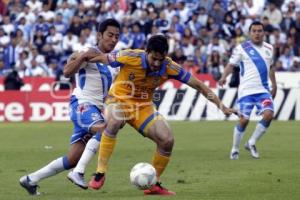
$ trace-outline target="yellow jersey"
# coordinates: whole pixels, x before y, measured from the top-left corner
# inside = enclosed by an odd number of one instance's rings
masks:
[[[167,57],[163,63],[160,71],[155,72],[151,70],[147,63],[146,54],[145,50],[122,50],[108,55],[109,64],[113,67],[121,66],[120,71],[115,80],[109,92],[109,96],[116,98],[120,100],[139,102],[151,102],[153,99],[153,94],[156,88],[167,80],[170,79],[175,79],[185,83],[189,81],[191,74],[172,60],[171,58]]]

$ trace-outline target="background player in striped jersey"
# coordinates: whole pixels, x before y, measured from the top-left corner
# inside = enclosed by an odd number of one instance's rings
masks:
[[[259,158],[259,154],[256,147],[256,143],[266,131],[272,121],[274,113],[273,98],[275,97],[277,88],[274,70],[271,68],[273,61],[273,46],[263,41],[264,39],[264,25],[260,22],[254,22],[249,26],[250,40],[242,43],[235,48],[227,66],[226,67],[222,76],[218,83],[222,86],[226,83],[226,78],[232,71],[234,67],[240,67],[240,84],[238,90],[238,103],[240,118],[239,122],[234,129],[233,140],[233,144],[230,155],[231,159],[239,159],[239,146],[248,124],[251,112],[255,106],[260,114],[262,115],[262,119],[258,123],[252,135],[244,146],[251,154],[253,158]],[[268,82],[269,77],[272,84],[272,88],[270,91],[269,81]]]
[[[104,99],[116,74],[119,72],[119,68],[112,68],[101,63],[88,62],[94,57],[100,53],[98,52],[108,53],[113,50],[118,41],[120,33],[120,25],[115,19],[107,19],[100,24],[97,37],[98,39],[98,45],[81,51],[73,53],[64,68],[64,76],[69,77],[75,75],[76,81],[76,86],[70,99],[70,109],[71,107],[70,117],[74,126],[74,131],[70,141],[71,145],[69,151],[66,156],[61,157],[54,160],[42,168],[28,175],[21,177],[20,182],[21,186],[27,190],[30,195],[38,195],[41,194],[37,191],[38,183],[41,180],[72,168],[80,161],[74,172],[67,175],[69,179],[79,186],[85,189],[87,188],[82,175],[87,164],[98,149],[101,136],[105,121],[102,112]],[[89,140],[95,133],[96,136]],[[86,150],[84,150],[86,145]]]

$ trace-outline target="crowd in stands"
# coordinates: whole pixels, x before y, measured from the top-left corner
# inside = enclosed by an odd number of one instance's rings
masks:
[[[221,73],[229,58],[234,46],[246,40],[249,26],[255,20],[261,20],[265,26],[266,40],[274,46],[275,52],[274,65],[277,71],[300,71],[300,0],[242,0],[238,1],[230,0],[188,0],[184,1],[142,0],[45,0],[0,0],[0,76],[4,76],[13,69],[17,71],[20,77],[29,76],[45,76],[56,77],[62,74],[62,68],[71,53],[84,47],[96,45],[96,35],[98,23],[107,18],[116,18],[122,25],[120,41],[116,46],[116,50],[127,48],[144,48],[147,40],[152,35],[161,33],[168,36],[170,48],[168,53],[173,60],[184,66],[193,73],[210,73],[217,81],[220,77]]]

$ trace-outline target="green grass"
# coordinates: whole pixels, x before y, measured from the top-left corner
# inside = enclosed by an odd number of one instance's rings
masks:
[[[144,197],[141,191],[134,188],[129,181],[129,171],[134,164],[143,161],[150,162],[155,146],[151,141],[142,137],[133,129],[127,126],[120,132],[117,146],[111,160],[106,182],[104,187],[100,191],[82,190],[70,183],[66,178],[66,172],[40,182],[40,190],[44,195],[33,198],[44,200],[77,200],[82,199],[86,200],[101,199],[115,200],[119,199],[126,200],[151,199],[163,199],[182,200],[187,199],[204,200],[220,200],[224,199],[233,200],[292,200],[300,199],[300,151],[299,147],[300,135],[300,122],[273,122],[268,132],[257,145],[262,159],[253,160],[245,149],[241,149],[240,159],[236,161],[229,160],[229,154],[232,138],[232,129],[236,122],[170,122],[175,136],[175,146],[172,158],[167,169],[162,177],[163,185],[178,193],[173,197]],[[1,123],[0,128],[0,200],[12,200],[33,199],[18,185],[18,179],[23,175],[38,169],[51,161],[67,152],[72,125],[71,123],[13,123],[7,124]],[[88,168],[86,176],[87,181],[96,167],[96,158]],[[251,123],[245,136],[243,143],[254,128],[255,123]]]

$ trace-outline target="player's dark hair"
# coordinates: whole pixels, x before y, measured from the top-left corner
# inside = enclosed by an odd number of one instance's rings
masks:
[[[152,51],[157,52],[161,54],[165,54],[167,53],[169,48],[168,43],[168,41],[166,37],[162,35],[153,35],[148,41],[146,49],[147,52],[151,52]]]
[[[251,30],[252,26],[257,25],[259,25],[263,27],[263,31],[265,29],[264,25],[262,25],[264,24],[259,21],[254,21],[254,23],[253,21],[249,27],[249,33]]]
[[[107,19],[103,21],[99,24],[98,31],[99,32],[102,34],[105,32],[108,26],[112,26],[117,28],[119,29],[121,28],[120,23],[116,20],[112,18],[108,18],[110,19]]]

